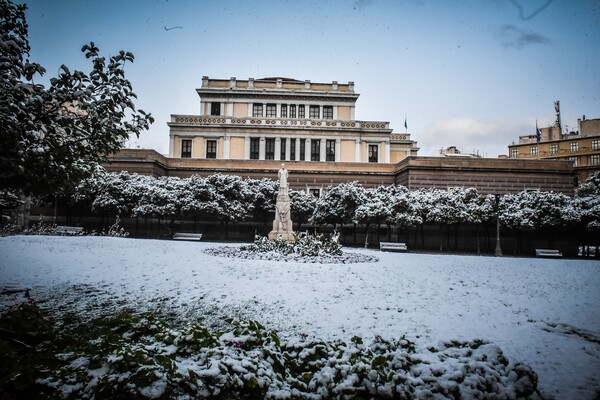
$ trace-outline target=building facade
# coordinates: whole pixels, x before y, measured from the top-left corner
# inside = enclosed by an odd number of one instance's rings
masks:
[[[584,115],[578,122],[578,131],[563,134],[557,125],[540,129],[541,133],[539,144],[536,135],[528,135],[519,137],[519,143],[509,145],[509,158],[567,160],[573,163],[580,183],[584,182],[591,173],[600,170],[600,119],[586,119]]]
[[[423,188],[435,188],[445,190],[457,188],[476,188],[481,194],[496,194],[515,193],[525,190],[553,191],[573,195],[576,182],[574,166],[569,161],[553,160],[479,158],[475,157],[459,158],[410,156],[395,164],[384,163],[370,164],[368,169],[364,163],[318,163],[307,161],[301,161],[285,164],[289,172],[288,181],[290,187],[296,190],[308,190],[317,195],[327,188],[343,182],[356,181],[366,187],[374,187],[382,185],[402,185],[411,190]],[[231,174],[254,179],[266,178],[277,179],[277,172],[281,166],[280,161],[268,160],[214,160],[165,157],[153,150],[135,149],[125,149],[110,157],[110,163],[104,165],[108,171],[126,171],[158,177],[167,176],[188,177],[195,174],[205,176],[217,173]]]
[[[360,121],[355,119],[355,108],[359,94],[354,91],[354,83],[338,84],[335,80],[331,83],[314,83],[286,78],[273,78],[238,80],[209,79],[205,75],[197,92],[200,97],[200,113],[196,115],[172,115],[169,123],[170,133],[169,157],[174,158],[186,158],[196,160],[265,160],[320,163],[332,162],[341,163],[392,164],[417,154],[418,148],[408,133],[393,133],[387,121]]]

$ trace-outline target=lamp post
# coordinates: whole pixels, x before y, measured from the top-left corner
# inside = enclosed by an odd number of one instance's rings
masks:
[[[500,196],[499,194],[495,194],[496,210],[496,246],[495,250],[494,255],[499,257],[503,255],[500,242],[500,231],[499,210],[499,204]]]

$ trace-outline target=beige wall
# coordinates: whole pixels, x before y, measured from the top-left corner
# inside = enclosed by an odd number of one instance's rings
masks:
[[[180,156],[180,145],[181,145],[179,136],[172,136],[174,137],[170,140],[174,141],[172,146],[173,152],[172,156],[175,158],[179,158]]]
[[[584,136],[589,135],[596,134],[600,134],[600,119],[591,119],[589,120],[584,120],[580,121],[580,135]]]
[[[340,145],[340,162],[355,162],[356,153],[355,142],[354,140],[341,140]]]
[[[198,136],[193,138],[192,147],[192,158],[204,158],[204,138]]]
[[[238,118],[243,117],[247,117],[248,111],[248,103],[234,103],[233,106],[233,116]]]
[[[246,139],[242,138],[235,137],[230,139],[230,158],[233,159],[244,159],[245,154],[245,140]]]
[[[337,118],[341,120],[350,120],[351,118],[351,114],[350,107],[344,106],[340,106],[339,105],[338,110]]]
[[[217,141],[217,158],[219,159],[223,159],[224,147],[224,139],[223,137],[219,137]]]

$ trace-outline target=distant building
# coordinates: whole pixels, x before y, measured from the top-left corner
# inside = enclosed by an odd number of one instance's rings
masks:
[[[539,144],[536,135],[519,136],[519,144],[509,145],[509,158],[567,160],[572,162],[576,170],[579,182],[584,182],[591,173],[600,170],[600,119],[587,119],[584,115],[578,122],[578,131],[563,134],[559,125],[541,128],[541,132]]]
[[[481,158],[480,154],[476,152],[470,153],[466,153],[462,152],[455,146],[448,146],[450,147],[440,149],[439,154],[446,157],[453,157],[474,158]]]

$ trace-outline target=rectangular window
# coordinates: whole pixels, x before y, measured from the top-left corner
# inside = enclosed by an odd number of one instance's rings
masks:
[[[511,152],[510,157],[513,158],[518,158],[518,149],[514,148],[510,150],[512,151]]]
[[[286,156],[285,158],[286,152],[286,142],[287,142],[285,138],[282,138],[280,141],[280,160],[286,160]]]
[[[299,105],[298,108],[298,118],[305,118],[305,106],[303,105]]]
[[[568,160],[572,161],[574,166],[577,167],[578,165],[578,157],[568,157]]]
[[[326,143],[326,161],[335,161],[335,140],[327,140]]]
[[[217,141],[215,140],[207,140],[206,143],[206,158],[209,159],[216,159],[217,157]]]
[[[300,139],[300,161],[305,161],[306,145],[306,139]]]
[[[597,140],[592,140],[592,150],[600,150],[600,140],[596,139]]]
[[[377,163],[378,161],[378,150],[379,146],[377,145],[369,145],[368,148],[368,162],[373,163]]]
[[[290,113],[289,117],[292,118],[296,118],[296,105],[290,105]]]
[[[211,115],[213,116],[217,116],[221,115],[221,104],[218,102],[212,102],[211,105]]]
[[[333,106],[323,106],[323,119],[333,119]]]
[[[558,144],[551,144],[549,148],[549,154],[553,155],[558,153]]]
[[[191,158],[192,148],[192,140],[184,139],[185,140],[181,140],[181,158]]]
[[[538,154],[538,147],[536,146],[532,146],[530,149],[530,155],[533,156],[537,156]]]
[[[290,139],[290,159],[291,161],[295,161],[296,159],[296,139]]]
[[[574,142],[570,143],[570,151],[573,152],[578,152],[579,148],[579,143],[577,142]]]
[[[275,140],[274,138],[270,138],[265,140],[265,159],[268,160],[274,160],[275,150]]]
[[[310,105],[309,108],[309,118],[314,119],[320,119],[320,107],[317,105]]]
[[[318,140],[311,140],[311,161],[320,161],[320,143],[321,141],[317,139]]]
[[[253,106],[253,112],[252,116],[260,118],[263,117],[263,104],[258,104],[254,103]]]
[[[282,104],[280,114],[281,114],[281,118],[287,118],[287,106],[286,104]]]
[[[266,117],[269,118],[276,118],[276,104],[267,104],[266,109]]]
[[[259,159],[260,145],[260,139],[258,138],[251,138],[250,141],[250,159],[254,159],[258,160]]]
[[[317,198],[319,198],[321,194],[321,189],[319,188],[310,188],[308,189],[309,193],[310,193]]]
[[[593,154],[591,155],[590,156],[590,165],[592,165],[596,166],[600,165],[600,154]]]

